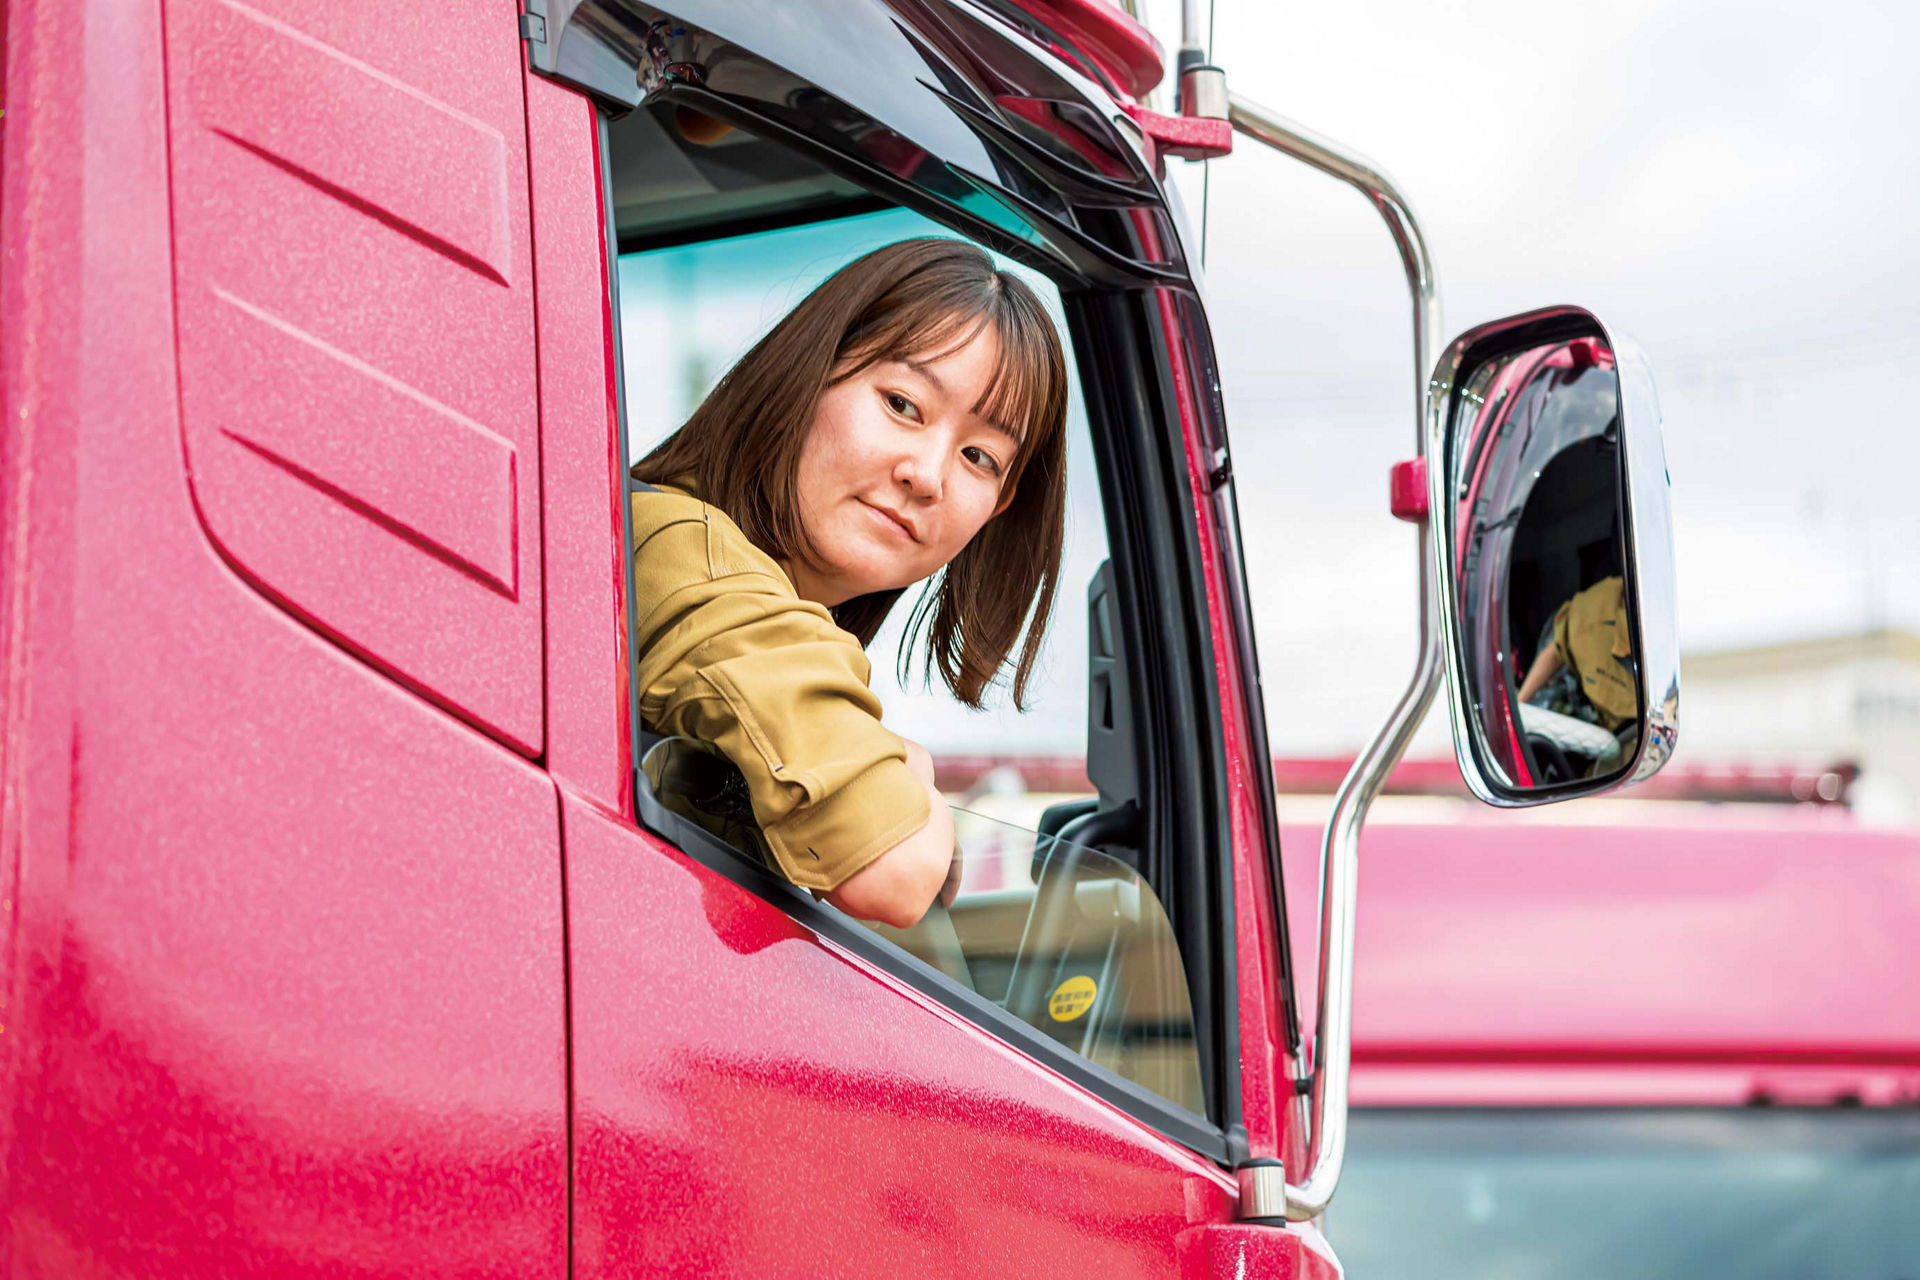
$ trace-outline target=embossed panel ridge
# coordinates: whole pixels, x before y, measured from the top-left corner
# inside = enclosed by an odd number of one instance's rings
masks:
[[[367,4],[296,5],[280,0],[171,0],[167,14],[182,402],[188,473],[206,530],[232,565],[278,602],[408,685],[530,755],[542,749],[538,430],[523,79],[512,0],[467,0],[426,11]]]

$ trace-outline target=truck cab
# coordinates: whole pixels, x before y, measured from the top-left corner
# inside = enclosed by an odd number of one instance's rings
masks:
[[[1474,409],[1484,366],[1595,340],[1622,353],[1602,498],[1617,504],[1642,715],[1607,777],[1535,779],[1461,711],[1463,766],[1499,804],[1563,798],[1648,777],[1672,751],[1676,698],[1657,427],[1625,345],[1569,307],[1477,328],[1433,364],[1432,282],[1409,215],[1395,214],[1416,296],[1416,442],[1436,463],[1396,473],[1396,504],[1436,585],[1409,694],[1356,770],[1324,842],[1318,1040],[1303,1038],[1258,670],[1236,525],[1239,502],[1196,254],[1166,166],[1249,137],[1285,146],[1402,208],[1389,183],[1332,146],[1220,96],[1216,71],[1189,65],[1180,115],[1142,105],[1163,61],[1144,28],[1101,0],[851,0],[782,11],[742,4],[468,0],[435,7],[180,0],[139,9],[8,4],[0,214],[0,343],[7,427],[0,463],[0,957],[0,1125],[7,1157],[3,1257],[12,1274],[623,1276],[649,1274],[1332,1275],[1339,1269],[1316,1224],[1340,1170],[1354,842],[1368,802],[1452,661],[1457,697],[1487,700],[1512,673],[1477,650],[1505,612],[1461,639],[1452,595],[1499,604],[1495,553],[1449,562],[1508,526],[1453,507],[1455,452],[1508,447]],[[1053,309],[1075,369],[1066,600],[1051,644],[1068,676],[988,723],[1001,752],[1079,742],[1086,761],[1031,830],[966,818],[960,898],[910,931],[868,927],[767,873],[699,820],[699,781],[643,732],[630,685],[628,465],[675,424],[743,338],[860,249],[911,234],[962,235],[1028,275]],[[899,674],[897,634],[873,649],[891,725],[914,737],[964,714]]]

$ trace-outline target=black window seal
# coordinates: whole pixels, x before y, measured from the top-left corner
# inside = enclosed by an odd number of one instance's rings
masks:
[[[1171,307],[1182,330],[1190,361],[1188,370],[1208,462],[1215,528],[1220,541],[1225,601],[1243,681],[1248,744],[1256,768],[1265,770],[1263,784],[1253,790],[1266,852],[1265,867],[1276,923],[1282,1032],[1287,1050],[1299,1063],[1304,1049],[1283,872],[1283,857],[1264,682],[1251,603],[1250,583],[1238,510],[1238,485],[1232,464],[1216,355],[1208,316],[1197,298],[1176,296]]]

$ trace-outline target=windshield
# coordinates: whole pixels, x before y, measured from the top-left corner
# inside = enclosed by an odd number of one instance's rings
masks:
[[[1356,1110],[1343,1183],[1326,1220],[1329,1237],[1354,1280],[1597,1280],[1628,1275],[1645,1280],[1913,1280],[1920,1275],[1920,1111],[1873,1109],[1585,1109]]]

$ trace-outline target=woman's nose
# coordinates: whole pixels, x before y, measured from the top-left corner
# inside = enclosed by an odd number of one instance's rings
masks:
[[[936,501],[943,492],[945,473],[943,453],[923,443],[919,447],[905,451],[895,463],[895,481],[912,497]]]

